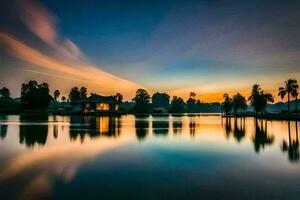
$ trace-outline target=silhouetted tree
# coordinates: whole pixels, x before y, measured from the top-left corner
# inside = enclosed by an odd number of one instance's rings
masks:
[[[196,95],[193,91],[192,93],[191,91],[190,96],[186,103],[187,105],[187,111],[190,112],[197,112],[197,105],[196,98],[195,100]]]
[[[10,92],[8,88],[4,87],[3,86],[0,90],[0,98],[2,98],[6,99],[10,98]]]
[[[21,101],[22,105],[24,108],[28,108],[35,109],[35,108],[39,109],[43,109],[48,107],[52,98],[50,94],[49,93],[49,85],[46,83],[38,84],[36,81],[32,80],[27,83],[23,83],[22,85],[21,94]]]
[[[298,112],[298,94],[299,96],[298,88],[298,84],[297,86],[291,93],[291,94],[295,99],[295,113],[297,116]]]
[[[57,101],[60,95],[60,91],[59,90],[55,90],[53,94],[54,101]]]
[[[171,102],[171,104],[169,112],[172,113],[184,113],[185,111],[185,104],[182,98],[175,96],[174,96]]]
[[[237,113],[239,110],[243,112],[243,111],[247,109],[247,105],[245,97],[243,96],[239,93],[235,94],[237,95],[234,95],[232,102],[232,106],[235,114],[237,114]]]
[[[81,87],[80,90],[80,98],[82,99],[86,99],[87,97],[87,88],[85,87]]]
[[[79,90],[78,87],[73,87],[70,92],[69,95],[69,100],[72,104],[72,102],[76,102],[81,100],[81,95]]]
[[[118,104],[121,104],[123,100],[123,98],[122,94],[118,93],[115,95],[116,100]]]
[[[274,98],[271,93],[267,93],[262,90],[258,84],[255,84],[252,89],[251,95],[250,96],[248,100],[250,100],[250,105],[254,108],[255,114],[257,114],[264,111],[265,113],[266,111],[267,103],[272,102],[274,102]]]
[[[222,108],[227,115],[230,114],[232,107],[232,100],[226,92],[223,96],[224,100],[222,104]]]
[[[272,94],[270,93],[265,93],[263,90],[261,94],[262,95],[263,101],[263,109],[266,114],[266,112],[267,104],[270,103],[274,103],[274,98]]]
[[[293,79],[287,79],[289,80],[285,81],[285,85],[284,87],[280,87],[279,90],[278,96],[279,96],[283,99],[287,94],[288,100],[288,113],[290,113],[290,95],[292,94],[296,96],[299,86],[298,85],[297,80]]]
[[[150,104],[150,96],[147,92],[147,91],[143,89],[139,89],[136,91],[136,95],[134,99],[133,97],[133,100],[135,103],[134,109],[133,107],[135,113],[149,113],[151,109]]]
[[[256,85],[253,85],[251,94],[248,100],[250,101],[250,105],[254,108],[255,113],[257,114],[262,110],[263,106],[262,107],[263,101],[263,99],[261,95],[261,89],[259,85],[258,84],[254,84]]]
[[[153,107],[163,107],[168,108],[169,106],[170,96],[168,94],[164,93],[161,93],[157,92],[153,94],[152,99],[152,103]]]
[[[63,101],[61,102],[66,102],[66,97],[64,96],[62,96],[61,100]]]

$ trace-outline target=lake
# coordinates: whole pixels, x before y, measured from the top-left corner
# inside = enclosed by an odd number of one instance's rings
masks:
[[[300,200],[300,175],[298,126],[297,122],[256,120],[252,118],[238,119],[223,119],[219,116],[158,116],[136,117],[132,115],[116,117],[68,116],[39,116],[35,115],[21,116],[0,116],[0,199],[151,199],[295,199]]]

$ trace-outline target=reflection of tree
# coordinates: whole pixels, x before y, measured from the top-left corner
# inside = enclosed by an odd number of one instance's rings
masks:
[[[153,133],[157,135],[167,135],[169,130],[169,121],[167,120],[154,120],[152,125],[153,127]]]
[[[54,138],[56,139],[58,136],[58,125],[54,125],[53,129],[54,127],[53,134]],[[57,120],[55,115],[54,118],[55,123]],[[58,91],[57,89],[55,92]]]
[[[26,125],[21,124],[20,127],[20,133],[19,137],[20,143],[21,144],[25,143],[27,147],[32,147],[36,144],[40,144],[43,145],[46,143],[48,132],[48,125],[41,124],[35,125],[30,124]],[[48,116],[46,115],[21,115],[20,118],[20,122],[22,123],[26,122],[30,123],[47,122],[48,120]]]
[[[3,124],[4,125],[0,125],[0,138],[3,139],[6,137],[7,131],[7,125]],[[6,121],[7,119],[7,117],[5,116],[0,116],[0,120]]]
[[[190,121],[189,125],[190,133],[191,136],[195,136],[195,131],[196,127],[195,118],[194,117],[190,117]]]
[[[298,130],[298,126],[297,122],[295,122],[296,132],[296,139],[294,140],[292,140],[291,135],[290,121],[288,121],[288,126],[289,142],[288,142],[285,140],[283,140],[281,148],[283,152],[288,152],[288,157],[291,162],[299,161],[300,156],[299,153],[299,147]]]
[[[254,147],[256,152],[259,153],[259,152],[262,147],[263,150],[266,145],[271,145],[274,141],[274,136],[268,136],[267,129],[267,120],[265,120],[265,125],[263,124],[263,120],[261,120],[260,125],[257,119],[255,119],[255,134],[253,138]]]
[[[174,134],[177,134],[182,132],[182,118],[180,117],[178,117],[178,120],[173,120],[173,128]]]
[[[234,128],[233,134],[236,140],[239,142],[245,137],[245,122],[243,118],[240,118],[240,127],[238,124],[237,119],[235,119]]]
[[[135,122],[136,135],[137,139],[141,141],[141,140],[145,139],[148,134],[149,121],[148,121],[146,117],[145,117],[141,119],[136,119]]]
[[[231,118],[230,117],[226,117],[225,122],[225,130],[226,136],[228,139],[232,130],[231,127]]]
[[[70,131],[69,135],[71,140],[75,140],[80,137],[81,142],[83,142],[85,137],[85,136],[89,136],[91,138],[102,136],[114,137],[119,136],[120,132],[119,133],[120,127],[120,126],[118,118],[114,117],[103,116],[99,117],[91,116],[71,116],[70,125]]]

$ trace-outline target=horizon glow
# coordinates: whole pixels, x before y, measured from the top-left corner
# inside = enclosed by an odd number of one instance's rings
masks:
[[[52,91],[58,88],[65,97],[73,86],[86,86],[89,93],[94,92],[105,95],[112,95],[118,92],[124,95],[125,100],[131,100],[138,88],[145,88],[151,94],[157,91],[188,98],[190,92],[195,92],[200,100],[206,102],[222,101],[222,93],[249,95],[253,84],[258,83],[265,90],[276,96],[279,86],[283,85],[286,79],[293,78],[300,80],[300,39],[299,14],[300,3],[296,1],[286,3],[282,1],[263,2],[259,1],[234,1],[227,3],[220,1],[126,1],[109,1],[62,2],[46,0],[42,2],[34,1],[4,1],[0,8],[0,87],[7,86],[15,97],[20,94],[21,83],[34,79],[40,82],[48,82]],[[276,100],[281,101],[277,96]]]

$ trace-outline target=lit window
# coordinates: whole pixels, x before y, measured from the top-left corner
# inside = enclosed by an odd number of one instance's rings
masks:
[[[107,103],[97,103],[97,108],[95,109],[100,110],[109,110],[109,104]]]

